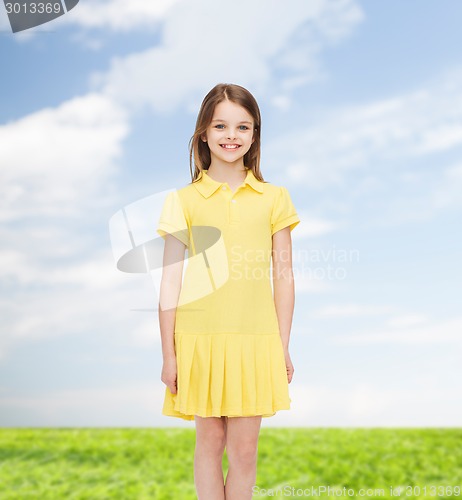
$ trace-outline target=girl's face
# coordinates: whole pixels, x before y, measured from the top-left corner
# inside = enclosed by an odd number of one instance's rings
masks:
[[[212,120],[206,131],[206,135],[201,138],[207,140],[211,155],[212,164],[216,162],[243,166],[243,157],[249,150],[254,140],[253,136],[254,126],[253,118],[244,107],[224,99],[215,108]]]

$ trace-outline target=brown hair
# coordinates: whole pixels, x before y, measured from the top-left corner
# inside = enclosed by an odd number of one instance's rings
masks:
[[[190,170],[192,182],[196,181],[201,174],[202,170],[207,170],[211,163],[210,150],[208,144],[202,141],[201,137],[205,132],[212,121],[213,115],[216,105],[225,100],[228,100],[245,108],[253,118],[254,124],[253,136],[254,140],[249,150],[244,156],[244,165],[251,170],[258,180],[265,182],[260,171],[260,147],[261,117],[258,105],[254,97],[248,90],[241,86],[234,84],[219,83],[207,93],[203,101],[197,118],[195,131],[189,142],[190,162]],[[193,170],[193,157],[194,159],[194,173]]]

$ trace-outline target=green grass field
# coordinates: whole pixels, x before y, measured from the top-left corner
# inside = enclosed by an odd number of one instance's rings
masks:
[[[462,498],[462,429],[428,429],[262,428],[260,432],[257,478],[254,498],[301,498],[311,496],[329,498]],[[152,499],[179,500],[196,498],[193,477],[194,429],[153,428],[149,429],[102,429],[98,428],[16,429],[0,428],[0,500],[37,498],[42,500],[101,499]],[[343,493],[333,491],[335,487],[351,489]],[[227,458],[225,453],[222,469],[227,470]],[[380,490],[360,493],[360,488]],[[403,489],[391,494],[390,487]]]

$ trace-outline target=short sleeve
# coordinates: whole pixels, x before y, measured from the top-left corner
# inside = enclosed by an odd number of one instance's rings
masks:
[[[172,191],[166,196],[157,227],[157,232],[164,240],[167,233],[170,234],[178,239],[188,247],[189,245],[189,235],[187,222],[184,213],[180,198],[177,191]]]
[[[276,232],[290,225],[290,232],[299,224],[300,220],[294,205],[293,204],[288,190],[284,187],[280,185],[278,194],[276,195],[271,218],[271,232],[272,236]]]

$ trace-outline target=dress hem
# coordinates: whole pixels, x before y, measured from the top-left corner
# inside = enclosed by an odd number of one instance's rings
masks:
[[[249,332],[242,331],[236,332],[220,332],[222,331],[206,332],[203,331],[199,332],[195,331],[193,332],[185,331],[181,331],[175,330],[173,334],[184,335],[258,335],[256,336],[265,335],[280,335],[279,331],[270,332],[266,331],[262,332],[257,332],[253,331]]]
[[[271,409],[266,408],[262,409],[253,409],[249,411],[243,410],[224,410],[224,415],[222,411],[185,410],[186,411],[175,410],[171,411],[165,410],[162,411],[162,415],[167,416],[185,419],[186,420],[194,420],[194,414],[204,418],[211,417],[220,417],[224,416],[233,417],[246,417],[255,416],[270,417],[275,415],[277,411],[286,410],[290,410],[290,401],[289,403],[276,406]]]

